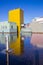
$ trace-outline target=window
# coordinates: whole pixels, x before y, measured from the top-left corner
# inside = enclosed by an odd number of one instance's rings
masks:
[[[10,27],[13,29],[13,26]]]
[[[11,36],[11,41],[13,41],[13,36]]]
[[[2,35],[4,35],[4,31],[2,31]]]

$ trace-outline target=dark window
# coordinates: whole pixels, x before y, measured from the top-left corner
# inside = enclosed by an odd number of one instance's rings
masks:
[[[4,35],[4,31],[2,31],[2,35]]]
[[[13,36],[11,36],[11,41],[13,41]]]
[[[13,26],[10,27],[13,29]]]

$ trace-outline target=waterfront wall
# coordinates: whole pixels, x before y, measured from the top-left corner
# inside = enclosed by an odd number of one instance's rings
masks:
[[[30,26],[29,26],[34,34],[34,32],[38,32],[36,33],[40,32],[39,33],[43,32],[43,24],[38,22],[34,22],[30,23]]]

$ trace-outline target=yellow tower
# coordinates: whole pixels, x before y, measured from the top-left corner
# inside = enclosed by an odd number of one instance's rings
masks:
[[[18,9],[10,10],[8,14],[8,21],[11,22],[15,22],[17,25],[18,29],[18,33],[20,33],[21,25],[22,24],[24,23],[24,19],[23,10],[22,11],[19,7]]]

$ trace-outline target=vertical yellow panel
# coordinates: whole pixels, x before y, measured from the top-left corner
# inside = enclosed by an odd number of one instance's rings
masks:
[[[8,16],[8,21],[11,22],[15,22],[17,24],[18,28],[18,33],[20,33],[21,25],[23,22],[24,24],[24,17],[23,12],[19,7],[18,9],[12,10],[9,11]]]

